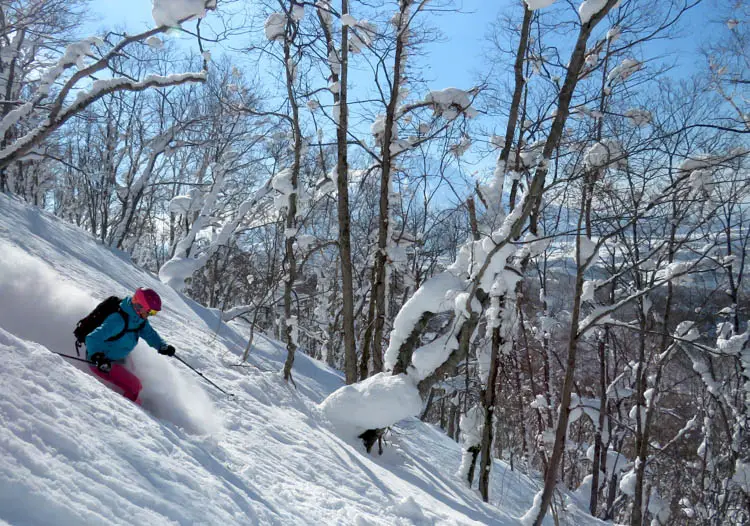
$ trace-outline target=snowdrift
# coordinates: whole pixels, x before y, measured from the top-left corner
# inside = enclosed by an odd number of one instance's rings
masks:
[[[103,246],[85,232],[7,196],[0,197],[0,524],[27,525],[136,524],[320,524],[395,525],[426,524],[517,524],[540,484],[498,462],[493,473],[491,506],[454,477],[461,459],[460,447],[437,429],[410,418],[395,426],[384,456],[367,456],[358,442],[340,438],[318,404],[344,383],[340,374],[300,353],[295,362],[296,389],[286,384],[279,374],[286,352],[280,344],[259,335],[248,365],[235,368],[245,344],[243,326],[222,324],[217,313],[162,285],[155,277],[134,266],[126,255]],[[74,355],[72,328],[101,299],[112,294],[125,295],[138,286],[154,287],[162,296],[165,307],[152,324],[183,359],[235,396],[233,400],[212,389],[181,364],[139,344],[131,364],[143,381],[144,411],[104,386],[80,364],[49,351]],[[568,524],[596,523],[570,502],[562,520]]]

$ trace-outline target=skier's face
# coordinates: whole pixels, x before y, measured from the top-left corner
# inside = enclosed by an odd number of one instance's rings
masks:
[[[136,303],[134,305],[135,310],[139,317],[145,319],[158,313],[158,311],[153,309],[149,309]]]

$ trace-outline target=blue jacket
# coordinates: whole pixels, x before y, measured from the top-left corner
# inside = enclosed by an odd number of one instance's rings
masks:
[[[135,347],[139,337],[143,337],[150,346],[158,350],[167,345],[152,327],[148,321],[139,317],[135,311],[130,297],[126,297],[119,305],[127,315],[129,332],[125,332],[120,339],[112,341],[105,340],[120,333],[124,327],[124,319],[120,313],[116,312],[108,316],[102,324],[88,335],[85,340],[88,360],[96,353],[102,353],[111,361],[123,361]]]

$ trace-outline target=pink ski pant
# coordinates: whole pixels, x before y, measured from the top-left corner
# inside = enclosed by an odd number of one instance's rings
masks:
[[[101,371],[94,366],[90,366],[91,372],[108,384],[112,384],[116,387],[116,391],[121,392],[125,397],[139,405],[141,402],[139,395],[142,385],[138,377],[126,369],[124,365],[113,363],[111,367],[111,371],[107,373]]]

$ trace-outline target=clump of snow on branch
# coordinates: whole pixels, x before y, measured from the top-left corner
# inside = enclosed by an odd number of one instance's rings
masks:
[[[400,347],[404,343],[424,312],[435,310],[440,311],[452,309],[454,297],[445,292],[462,288],[463,281],[449,273],[442,273],[428,279],[405,304],[396,316],[390,338],[389,346],[384,357],[384,365],[387,370],[392,370],[396,364]]]
[[[332,113],[332,118],[334,122],[338,125],[340,123],[340,119],[341,111],[340,103],[338,101],[333,104],[331,111]]]
[[[356,22],[349,34],[349,50],[353,53],[360,53],[362,49],[370,46],[377,33],[377,27],[376,25],[365,20],[361,20]]]
[[[633,497],[635,494],[636,481],[637,477],[635,469],[631,469],[624,475],[620,481],[619,487],[622,492],[626,495]]]
[[[613,26],[613,27],[609,29],[606,35],[606,39],[611,43],[609,44],[613,44],[620,38],[621,34],[621,28],[618,26]]]
[[[398,154],[411,148],[412,144],[409,139],[394,139],[391,143],[389,148],[390,154],[394,156]]]
[[[644,127],[650,124],[652,120],[652,115],[649,111],[642,109],[637,108],[633,108],[626,111],[624,116],[629,119],[632,124],[638,127]]]
[[[315,5],[322,20],[330,33],[332,30],[332,11],[329,0],[318,0]]]
[[[410,373],[416,372],[415,379],[420,380],[425,378],[444,362],[452,352],[458,348],[458,342],[456,338],[449,333],[436,339],[436,340],[419,348],[413,353],[412,360],[413,369]]]
[[[695,322],[691,321],[684,321],[679,323],[674,332],[674,336],[679,339],[687,341],[692,342],[696,340],[700,337],[700,333],[698,331],[695,327]]]
[[[606,6],[608,0],[585,0],[579,7],[579,14],[582,24],[586,24],[598,13]]]
[[[68,68],[75,66],[79,69],[85,68],[85,59],[91,55],[91,49],[92,45],[103,45],[103,41],[98,37],[91,37],[80,41],[69,44],[66,48],[63,54],[54,65],[42,74],[34,96],[35,101],[38,102],[49,95],[51,87],[63,73]],[[35,106],[35,102],[28,102],[9,112],[0,123],[0,133],[5,133],[10,127],[21,119],[30,114]]]
[[[722,162],[722,157],[706,153],[699,153],[701,154],[696,154],[686,159],[680,164],[679,169],[685,172],[690,172],[701,169],[706,169],[717,165]]]
[[[547,7],[553,4],[557,0],[525,0],[529,10],[533,11]]]
[[[272,188],[277,192],[274,198],[274,207],[280,214],[287,209],[290,196],[296,192],[296,191],[292,184],[292,171],[289,169],[284,169],[275,175],[272,180]]]
[[[305,11],[304,10],[304,5],[295,3],[292,7],[291,15],[293,20],[298,22],[304,18]]]
[[[163,41],[158,37],[154,35],[146,39],[145,43],[154,49],[159,49],[163,48]]]
[[[295,63],[293,58],[290,57],[286,62],[286,67],[290,78],[293,83],[296,79],[297,69],[296,63]]]
[[[453,87],[429,92],[425,97],[424,101],[432,106],[435,114],[450,120],[454,119],[463,113],[469,118],[475,117],[478,113],[472,106],[472,101],[468,92]]]
[[[286,20],[286,16],[282,13],[273,13],[269,15],[264,24],[264,28],[266,37],[269,41],[283,41],[285,32]]]
[[[503,217],[505,212],[502,206],[503,190],[506,172],[505,168],[506,164],[501,157],[501,154],[498,154],[495,169],[492,177],[488,185],[480,185],[479,190],[482,196],[487,209],[488,214],[492,217]]]
[[[460,422],[462,449],[462,459],[457,474],[460,479],[468,483],[468,473],[471,466],[473,455],[471,449],[476,447],[481,444],[484,419],[483,411],[480,406],[475,405],[460,417]]]
[[[449,146],[450,153],[457,157],[463,156],[468,150],[471,146],[472,143],[470,138],[464,135],[459,142]]]
[[[604,139],[593,144],[584,154],[584,163],[588,169],[603,168],[612,165],[619,168],[626,164],[624,154],[620,145],[617,141],[610,139]]]
[[[524,167],[531,168],[535,166],[542,157],[544,148],[546,141],[544,140],[539,140],[523,148],[519,155],[521,163]],[[515,157],[515,152],[511,152],[509,158],[509,162],[514,165]]]
[[[473,281],[477,281],[480,288],[499,297],[505,291],[513,290],[519,278],[517,273],[505,268],[509,257],[516,251],[515,245],[507,242],[511,227],[521,213],[522,207],[518,206],[505,218],[501,226],[489,236],[478,241],[470,240],[462,246],[456,259],[445,271],[427,280],[399,311],[394,322],[384,360],[385,370],[392,370],[396,365],[400,349],[424,314],[449,311],[454,311],[454,328],[445,336],[415,350],[408,372],[419,380],[426,378],[443,363],[457,347],[456,335],[461,326],[470,316],[470,312],[481,312],[481,306],[476,298],[468,293]]]
[[[724,338],[721,334],[717,339],[717,349],[723,354],[739,356],[743,351],[750,337],[750,332],[746,332],[741,334],[732,336],[728,338]]]
[[[332,72],[338,76],[341,72],[341,60],[336,50],[332,48],[329,52],[328,58],[329,66]]]
[[[639,405],[635,405],[631,407],[629,412],[628,417],[634,422],[640,418],[641,423],[646,421],[646,416],[647,410],[645,406]]]
[[[241,203],[232,219],[223,225],[218,233],[202,253],[188,256],[188,251],[193,245],[197,234],[208,225],[215,202],[223,182],[224,170],[217,167],[214,184],[211,191],[204,199],[203,206],[199,215],[186,235],[176,246],[174,256],[159,269],[159,279],[177,290],[183,290],[185,280],[204,265],[220,246],[226,245],[232,235],[236,230],[240,222],[259,201],[265,198],[272,189],[269,182],[255,192],[247,199]]]
[[[403,374],[393,375],[386,373],[379,373],[359,383],[346,386],[329,395],[321,404],[321,408],[326,416],[344,435],[356,436],[366,430],[387,427],[394,423],[419,413],[422,408],[422,400],[412,379]]]
[[[688,181],[691,187],[691,191],[692,195],[710,194],[714,187],[714,175],[712,170],[704,169],[699,169],[691,172],[689,176]]]
[[[163,26],[178,27],[181,21],[197,18],[203,18],[206,14],[207,9],[214,9],[216,6],[216,0],[153,0],[152,16],[157,26]]]
[[[385,130],[386,118],[384,114],[379,114],[371,126],[371,133],[376,139],[382,136]],[[395,119],[391,129],[392,131],[392,137],[396,136],[397,132],[397,125]]]
[[[694,265],[690,262],[671,262],[667,266],[656,271],[655,277],[660,280],[672,280],[676,278],[679,278],[688,273]],[[682,282],[686,280],[678,280]]]
[[[197,189],[193,189],[186,195],[175,196],[170,202],[168,208],[170,212],[179,215],[186,215],[192,212],[197,212],[202,209],[204,200],[202,194]]]
[[[576,393],[572,393],[569,407],[570,411],[569,415],[568,428],[584,415],[588,416],[595,425],[598,425],[600,400],[593,398],[581,398]]]
[[[571,117],[578,119],[582,119],[584,117],[588,117],[596,120],[602,118],[602,113],[597,110],[592,110],[584,105],[580,105],[572,109],[571,113]]]
[[[336,178],[337,180],[336,166],[329,174],[324,175],[316,182],[315,193],[318,198],[325,196],[333,196],[337,191]]]
[[[607,82],[612,85],[625,81],[633,74],[643,68],[643,64],[638,60],[631,58],[625,58],[620,64],[611,70],[607,77]]]
[[[586,262],[592,258],[598,250],[597,247],[597,243],[585,236],[579,236],[579,243],[580,259],[582,263]]]
[[[177,244],[174,251],[174,256],[159,269],[159,279],[177,290],[182,290],[185,280],[191,276],[199,266],[198,261],[187,256],[195,240],[198,233],[208,226],[215,202],[222,187],[225,173],[223,169],[217,168],[214,173],[215,174],[214,183],[210,192],[202,199],[203,203],[198,216],[193,223],[189,232]],[[197,200],[198,196],[190,196],[186,198],[174,200],[170,203],[170,211],[182,210],[184,214],[193,207],[193,203]]]
[[[287,326],[291,329],[291,341],[295,346],[299,346],[299,331],[298,316],[290,316],[286,321]]]
[[[582,302],[587,301],[593,303],[595,300],[595,292],[597,284],[597,281],[585,281],[583,284],[581,299]]]

